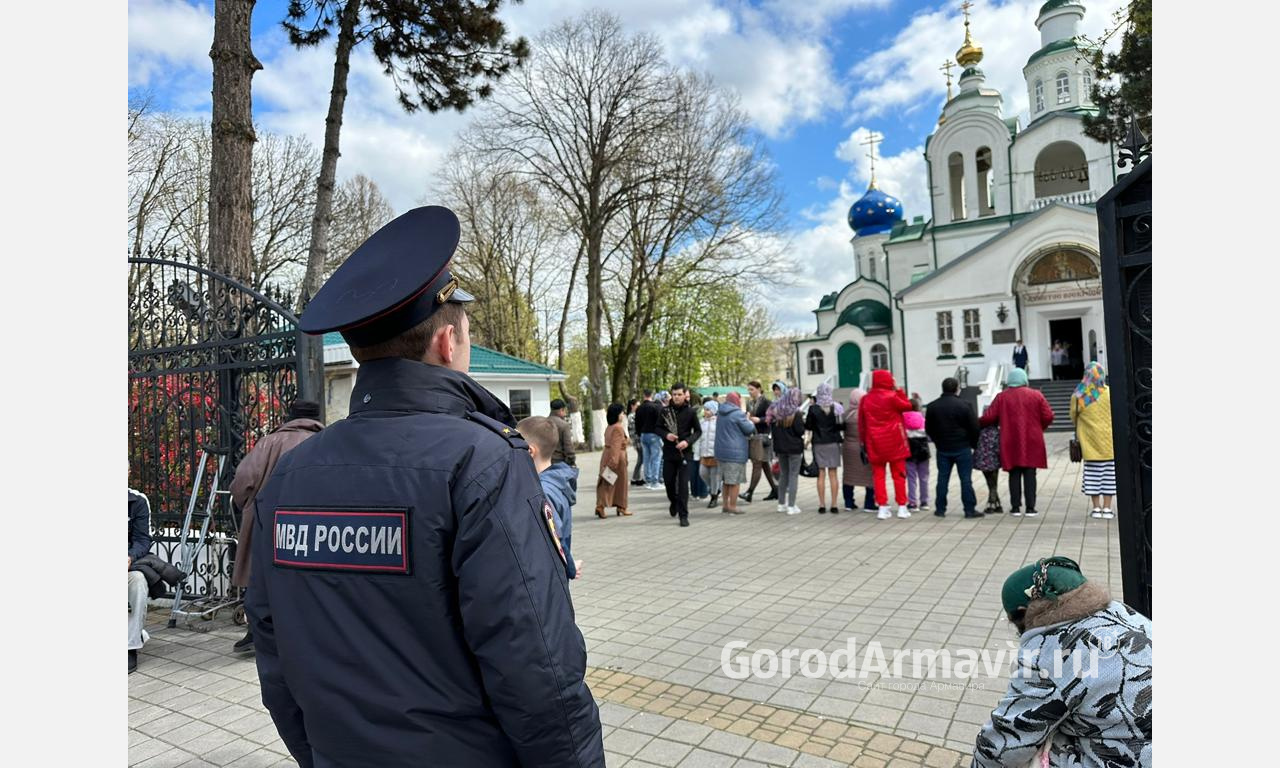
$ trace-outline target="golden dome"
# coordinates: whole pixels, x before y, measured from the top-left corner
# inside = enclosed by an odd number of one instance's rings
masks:
[[[968,21],[966,18],[965,25],[965,37],[964,42],[960,49],[956,52],[956,62],[961,66],[966,68],[976,66],[983,58],[983,49],[973,41],[970,34]]]

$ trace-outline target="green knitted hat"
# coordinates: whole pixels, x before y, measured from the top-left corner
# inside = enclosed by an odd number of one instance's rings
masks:
[[[1055,601],[1062,595],[1075,589],[1087,582],[1077,563],[1069,558],[1054,556],[1041,559],[1016,571],[1007,578],[1002,589],[1002,600],[1005,613],[1011,615],[1019,608],[1025,608],[1032,599],[1043,598]]]

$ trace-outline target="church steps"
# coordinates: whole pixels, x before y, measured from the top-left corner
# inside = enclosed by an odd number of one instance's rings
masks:
[[[1077,382],[1064,380],[1034,379],[1028,382],[1029,386],[1040,391],[1049,403],[1054,413],[1054,421],[1047,431],[1052,432],[1068,432],[1072,431],[1070,416],[1070,400]]]

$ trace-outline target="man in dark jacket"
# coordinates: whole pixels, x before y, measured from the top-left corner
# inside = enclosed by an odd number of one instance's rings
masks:
[[[652,389],[644,389],[644,401],[638,407],[636,413],[636,429],[644,449],[644,473],[645,487],[650,490],[656,490],[661,488],[662,459],[665,430],[661,422],[662,407],[654,402]]]
[[[563,766],[598,768],[605,765],[599,713],[585,682],[586,646],[576,625],[563,562],[544,513],[544,497],[528,450],[506,406],[467,375],[470,359],[469,323],[461,302],[472,300],[450,273],[449,262],[460,237],[459,221],[450,210],[436,206],[413,209],[379,229],[344,262],[310,302],[299,324],[306,333],[341,332],[359,366],[348,415],[282,456],[272,477],[257,497],[251,581],[246,600],[263,700],[284,743],[301,768],[337,766]]]
[[[145,623],[149,591],[146,577],[140,571],[128,570],[129,617],[128,626],[128,672],[132,673],[137,668],[137,650],[143,647],[146,640]],[[132,568],[134,561],[144,556],[149,552],[152,542],[149,530],[149,501],[144,494],[130,488],[128,494],[129,529],[128,546],[128,569]]]
[[[938,479],[935,492],[936,508],[934,514],[939,517],[945,517],[947,502],[947,492],[952,466],[956,468],[959,477],[965,518],[979,518],[985,515],[976,508],[976,500],[971,477],[973,463],[972,450],[977,446],[979,430],[977,417],[970,405],[959,398],[959,381],[954,378],[945,378],[942,383],[942,396],[927,405],[925,416],[925,431],[937,448]]]
[[[570,466],[576,466],[576,454],[572,437],[572,430],[567,420],[567,407],[564,401],[558,398],[551,401],[549,417],[556,427],[558,432],[558,443],[551,459],[552,463],[564,463]]]
[[[694,455],[692,447],[702,434],[697,410],[688,404],[689,392],[683,383],[676,383],[670,390],[671,404],[662,410],[662,424],[666,431],[663,437],[663,478],[670,505],[670,516],[679,518],[680,527],[688,527],[689,467]]]

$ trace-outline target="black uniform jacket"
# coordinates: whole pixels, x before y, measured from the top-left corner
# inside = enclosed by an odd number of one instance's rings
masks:
[[[257,499],[251,583],[246,598],[263,698],[287,747],[301,766],[604,766],[599,711],[584,680],[586,653],[570,599],[564,565],[544,516],[544,499],[532,461],[506,407],[463,373],[401,359],[378,359],[360,365],[348,416],[285,454]]]

